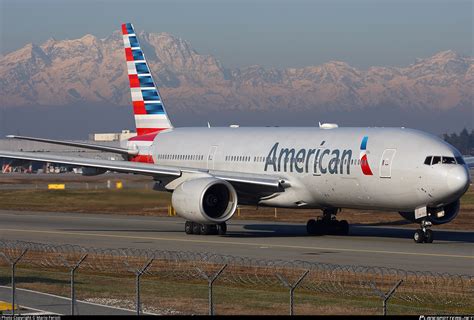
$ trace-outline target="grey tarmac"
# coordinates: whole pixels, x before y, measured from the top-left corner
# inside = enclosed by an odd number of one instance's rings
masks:
[[[417,244],[412,241],[413,229],[394,227],[351,225],[349,236],[311,236],[306,234],[306,228],[304,224],[257,221],[232,220],[228,222],[228,233],[224,236],[185,235],[184,230],[184,220],[173,217],[155,217],[100,214],[60,213],[10,211],[0,210],[0,239],[17,240],[56,244],[74,244],[88,247],[105,248],[135,248],[161,250],[204,252],[272,260],[301,260],[315,262],[349,265],[381,266],[416,271],[427,271],[474,275],[474,231],[451,231],[434,228],[435,242],[431,244]]]

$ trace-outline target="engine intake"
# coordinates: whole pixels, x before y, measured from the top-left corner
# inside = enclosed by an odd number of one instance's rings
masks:
[[[189,180],[182,183],[173,191],[172,198],[172,204],[178,215],[188,220],[205,224],[216,224],[224,222],[231,218],[235,212],[237,205],[237,194],[234,188],[231,184],[224,180],[210,177]]]
[[[426,219],[432,223],[432,224],[437,225],[447,223],[451,221],[458,215],[460,208],[460,203],[459,199],[444,206],[435,208],[435,207],[427,207],[428,215]],[[423,219],[415,219],[414,211],[409,212],[398,212],[402,217],[412,222],[419,222]]]

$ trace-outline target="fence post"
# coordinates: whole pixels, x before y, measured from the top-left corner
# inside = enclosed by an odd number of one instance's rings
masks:
[[[75,272],[80,265],[85,260],[88,255],[89,254],[84,254],[80,259],[71,269],[70,273],[71,291],[71,315],[74,315],[75,309],[74,311],[75,305]]]
[[[285,286],[290,289],[290,316],[294,316],[294,292],[297,287],[307,275],[310,271],[311,270],[306,270],[300,277],[293,285],[288,282],[284,277],[279,274],[275,274],[278,278],[283,284]]]
[[[371,283],[371,286],[374,291],[383,299],[383,315],[385,316],[387,312],[387,303],[388,301],[395,292],[398,287],[402,284],[403,280],[404,279],[401,279],[393,286],[389,292],[385,294],[385,293],[375,287],[374,283]]]
[[[8,262],[10,262],[11,266],[11,277],[12,289],[11,293],[12,309],[12,313],[11,313],[13,320],[15,316],[15,292],[16,288],[15,279],[15,271],[16,265],[23,257],[26,253],[27,253],[28,249],[23,249],[22,253],[15,259],[12,260],[3,253],[1,253]]]
[[[141,311],[140,291],[140,278],[146,271],[152,263],[154,260],[154,258],[151,258],[142,268],[137,270],[136,273],[136,308],[137,316],[139,316]]]
[[[198,268],[197,269],[200,274],[208,281],[208,293],[209,311],[209,315],[212,316],[214,315],[213,294],[213,285],[214,283],[228,265],[226,263],[220,270],[211,277],[208,276],[205,272]]]

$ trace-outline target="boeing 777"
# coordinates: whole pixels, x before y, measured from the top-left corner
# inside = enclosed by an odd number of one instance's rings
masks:
[[[307,221],[308,234],[348,234],[349,222],[336,220],[336,215],[343,208],[396,211],[404,218],[421,225],[413,234],[416,243],[430,243],[434,240],[430,225],[448,223],[457,216],[460,209],[460,198],[468,189],[470,181],[469,167],[457,149],[437,137],[420,131],[403,128],[344,128],[333,125],[324,125],[317,127],[204,127],[174,128],[169,118],[132,24],[122,24],[123,40],[137,135],[129,139],[120,147],[107,147],[98,145],[19,136],[9,136],[14,138],[67,145],[121,154],[126,161],[87,159],[35,153],[0,151],[0,157],[66,164],[83,168],[84,175],[97,175],[110,171],[151,176],[155,182],[155,189],[172,192],[172,202],[177,214],[186,220],[185,229],[186,234],[226,234],[226,221],[232,218],[238,205],[243,205],[314,209],[322,209],[322,217]]]

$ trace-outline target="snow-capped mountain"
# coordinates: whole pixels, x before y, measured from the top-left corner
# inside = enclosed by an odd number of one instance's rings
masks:
[[[139,39],[166,104],[176,110],[189,110],[207,112],[214,110],[336,110],[341,111],[374,108],[382,106],[436,110],[447,110],[458,107],[472,107],[474,95],[474,58],[460,55],[452,51],[445,51],[428,58],[418,60],[406,67],[372,67],[366,70],[360,70],[343,62],[331,61],[322,65],[278,70],[254,66],[238,69],[227,69],[214,57],[197,53],[188,42],[166,33],[143,33],[139,34]],[[90,34],[79,39],[58,41],[50,39],[40,45],[30,44],[14,52],[0,57],[0,103],[6,107],[34,105],[62,106],[79,103],[92,103],[112,105],[131,105],[121,33],[117,32],[104,39],[100,39]]]

